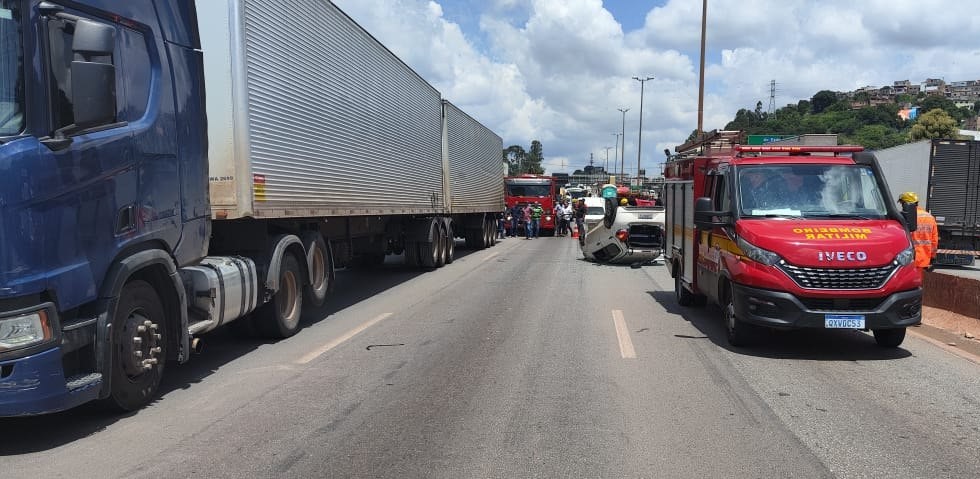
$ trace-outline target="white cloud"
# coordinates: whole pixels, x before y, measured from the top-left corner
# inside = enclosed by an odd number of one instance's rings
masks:
[[[600,0],[335,0],[337,4],[437,88],[446,97],[502,136],[506,145],[543,141],[545,157],[555,165],[582,167],[592,153],[601,165],[623,118],[617,108],[630,108],[626,118],[626,165],[635,168],[640,89],[631,76],[655,76],[644,88],[643,166],[652,169],[663,159],[663,150],[681,143],[696,126],[701,1],[669,0],[650,10],[641,29],[626,33]],[[949,0],[711,0],[709,8],[704,124],[706,129],[723,128],[739,108],[753,108],[758,100],[768,107],[770,79],[777,82],[776,107],[808,98],[821,89],[849,90],[868,85],[881,86],[896,80],[922,81],[933,76],[953,80],[980,79],[980,17],[965,13],[962,3]],[[465,31],[444,13],[461,1],[468,11],[480,11],[479,31]]]

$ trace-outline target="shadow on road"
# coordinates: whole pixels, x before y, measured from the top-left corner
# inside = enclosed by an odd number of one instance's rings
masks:
[[[722,313],[717,306],[710,305],[703,307],[681,307],[676,301],[673,291],[647,291],[649,295],[670,313],[678,315],[690,323],[717,346],[739,354],[766,358],[829,361],[871,361],[900,359],[909,357],[913,354],[903,348],[879,348],[870,334],[855,330],[835,330],[809,329],[789,331],[763,330],[758,334],[755,344],[749,347],[734,347],[728,344],[725,326],[721,319]],[[678,336],[678,340],[703,339],[703,338]]]
[[[24,454],[52,449],[100,432],[116,422],[137,414],[111,411],[99,404],[87,404],[71,410],[43,416],[16,418],[0,418],[0,456]],[[302,328],[324,321],[331,315],[426,273],[404,265],[402,256],[389,256],[384,265],[372,268],[351,268],[338,271],[334,290],[321,308],[303,311]],[[263,345],[274,341],[244,336],[233,331],[234,327],[224,327],[201,337],[204,345],[202,353],[194,355],[187,364],[168,363],[155,404],[165,399],[167,394],[176,390],[187,389],[218,371],[222,367]],[[454,258],[462,259],[475,251],[459,249],[458,244]]]

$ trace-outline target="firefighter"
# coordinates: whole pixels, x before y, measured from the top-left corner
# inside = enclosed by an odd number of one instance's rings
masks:
[[[917,229],[910,234],[915,252],[914,265],[922,271],[930,268],[930,266],[937,254],[938,248],[938,227],[935,218],[927,211],[918,205],[918,198],[916,193],[912,192],[905,192],[900,195],[899,201],[902,205],[909,204],[915,205],[917,213]]]

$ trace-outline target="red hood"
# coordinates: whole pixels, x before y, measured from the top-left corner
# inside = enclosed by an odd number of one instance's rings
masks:
[[[776,253],[793,265],[828,268],[847,267],[867,267],[884,265],[894,260],[896,255],[910,246],[907,233],[899,222],[890,220],[807,220],[754,219],[738,221],[735,232],[747,241],[759,247]]]

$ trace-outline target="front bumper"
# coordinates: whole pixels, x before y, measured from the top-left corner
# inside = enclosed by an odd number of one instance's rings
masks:
[[[922,290],[918,289],[895,293],[882,299],[877,305],[865,308],[809,307],[801,299],[789,293],[755,288],[735,284],[734,289],[734,303],[736,317],[749,323],[779,329],[816,328],[823,329],[825,325],[825,315],[830,314],[856,314],[863,315],[867,329],[891,329],[912,326],[921,322],[921,308]]]
[[[23,358],[0,362],[0,417],[35,415],[55,412],[68,409],[97,398],[100,391],[100,381],[87,382],[83,387],[69,389],[62,367],[62,355],[59,346],[51,349]]]

